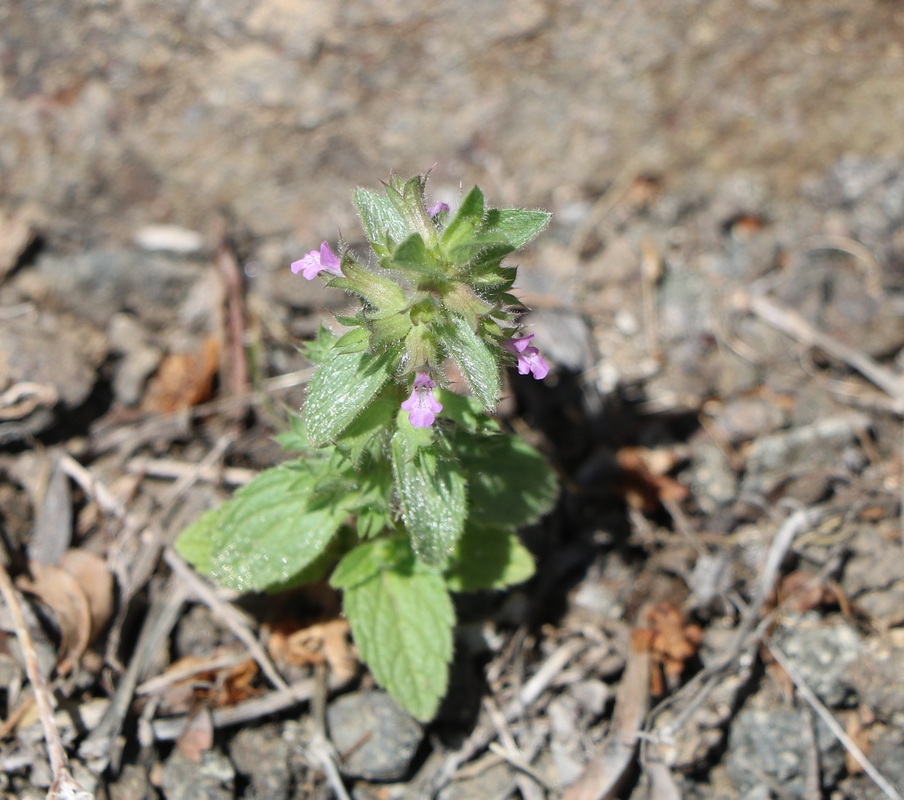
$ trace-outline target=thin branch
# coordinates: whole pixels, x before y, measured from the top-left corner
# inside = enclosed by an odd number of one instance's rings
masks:
[[[23,654],[27,676],[31,684],[45,740],[53,781],[47,798],[90,798],[91,794],[83,789],[75,780],[70,772],[68,760],[55,722],[49,689],[40,670],[34,644],[23,613],[19,598],[5,565],[0,560],[0,593],[10,613],[16,636]]]
[[[164,560],[178,577],[216,616],[224,622],[240,641],[244,643],[265,674],[276,688],[284,691],[290,688],[280,674],[264,649],[245,621],[233,607],[219,598],[211,587],[196,573],[188,565],[170,546],[164,550]]]
[[[818,347],[830,355],[846,363],[883,390],[896,401],[895,406],[898,413],[904,412],[904,382],[894,373],[859,351],[818,330],[795,311],[784,308],[762,296],[755,296],[739,291],[735,296],[736,305],[740,308],[752,312],[769,324],[803,344],[812,347]]]
[[[313,698],[316,688],[314,679],[306,679],[291,684],[286,690],[271,692],[264,696],[230,706],[212,709],[212,720],[215,728],[227,727],[262,718],[287,709]],[[153,720],[152,725],[154,736],[158,741],[171,741],[177,739],[188,721],[188,716],[182,716]]]
[[[826,724],[839,741],[881,790],[892,800],[902,800],[901,796],[891,784],[872,763],[826,707],[809,687],[796,667],[774,643],[768,641],[767,646],[772,655],[795,685],[802,696]]]
[[[321,767],[335,795],[338,800],[351,800],[346,790],[339,771],[335,750],[331,742],[327,737],[325,716],[327,693],[327,680],[326,665],[322,663],[315,666],[315,690],[311,705],[311,714],[314,724],[314,730],[307,751],[310,755]]]

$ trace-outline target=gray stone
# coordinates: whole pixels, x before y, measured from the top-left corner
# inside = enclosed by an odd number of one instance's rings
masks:
[[[787,480],[802,477],[817,470],[829,470],[835,466],[846,447],[857,441],[858,431],[865,431],[869,425],[869,419],[863,414],[852,413],[826,418],[807,426],[759,438],[752,445],[748,456],[747,469],[741,486],[742,492],[764,495],[771,493]]]
[[[700,437],[693,446],[691,465],[686,478],[701,508],[709,514],[737,500],[738,492],[738,479],[726,456],[718,446],[707,438]]]
[[[508,797],[514,788],[515,780],[512,770],[506,763],[498,763],[480,772],[472,777],[456,780],[445,786],[438,796],[438,800],[491,800]]]
[[[343,774],[368,780],[391,781],[400,779],[405,775],[423,737],[422,728],[410,715],[403,711],[387,693],[380,691],[367,691],[345,694],[330,703],[327,709],[327,721],[331,739],[339,752],[347,752],[348,756],[339,764]]]
[[[570,685],[568,691],[571,696],[583,711],[593,717],[597,717],[602,714],[609,700],[612,696],[612,691],[608,684],[600,680],[594,679],[587,679]]]
[[[88,250],[73,256],[46,255],[40,258],[35,268],[36,277],[44,283],[44,290],[62,307],[87,316],[97,325],[105,327],[114,314],[126,310],[137,312],[144,323],[151,326],[162,326],[173,323],[179,309],[195,283],[204,276],[206,267],[198,262],[124,249]]]
[[[809,725],[808,717],[798,709],[783,708],[772,710],[743,710],[731,724],[728,754],[726,760],[728,773],[742,798],[764,784],[763,775],[775,782],[791,797],[802,798],[804,794],[806,761],[809,755],[805,745],[804,726]],[[826,725],[818,720],[814,723],[824,789],[831,787],[844,767],[844,751]]]
[[[117,780],[108,786],[109,800],[150,800],[156,797],[156,793],[150,783],[146,769],[136,764],[128,764],[123,767]]]
[[[62,404],[71,408],[81,405],[88,396],[95,383],[95,368],[106,354],[106,341],[102,333],[92,326],[67,317],[43,314],[36,322],[15,320],[0,321],[0,387],[6,388],[10,385],[24,381],[53,387]]]
[[[178,657],[193,656],[207,656],[214,652],[218,646],[234,638],[228,628],[221,624],[206,605],[198,604],[193,606],[180,620],[177,627],[175,638],[175,649]]]
[[[289,754],[289,744],[281,737],[277,726],[271,725],[259,728],[245,728],[239,731],[229,745],[229,755],[238,772],[249,777],[251,783],[250,792],[244,796],[249,800],[283,800],[289,796],[290,783]]]
[[[841,583],[844,590],[849,596],[856,598],[863,592],[873,591],[889,587],[904,577],[904,555],[896,530],[894,539],[884,534],[879,526],[865,523],[860,525],[859,531],[850,541],[848,546],[851,554],[845,566]]]
[[[589,369],[594,363],[594,349],[591,331],[585,317],[578,313],[562,309],[542,309],[530,313],[523,318],[529,332],[535,334],[536,338],[533,343],[540,348],[541,352],[551,365],[556,365],[572,372],[579,373]]]
[[[851,688],[846,676],[848,666],[859,658],[863,650],[862,637],[853,627],[843,622],[807,619],[790,630],[775,632],[776,642],[800,673],[807,685],[830,707],[840,705],[849,693]]]
[[[859,700],[883,718],[890,718],[896,714],[904,714],[904,689],[901,684],[901,677],[904,673],[904,649],[889,645],[877,639],[872,639],[867,644],[861,657],[849,665],[846,671],[846,677],[856,692]]]
[[[759,398],[740,398],[727,402],[724,406],[714,417],[713,423],[717,431],[729,442],[734,444],[772,433],[785,424],[785,413],[775,405]]]
[[[227,757],[216,750],[204,751],[200,764],[189,760],[175,749],[163,765],[161,784],[161,789],[166,800],[232,800],[234,793],[235,770]]]
[[[868,755],[871,762],[886,779],[900,792],[904,792],[904,759],[900,756],[904,750],[904,732],[897,730],[886,730],[879,736],[873,737]],[[851,777],[841,783],[839,788],[844,792],[845,797],[854,798],[858,800],[884,800],[887,796],[866,773]]]

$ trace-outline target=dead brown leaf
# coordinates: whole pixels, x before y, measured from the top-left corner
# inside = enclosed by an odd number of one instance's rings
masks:
[[[785,576],[780,583],[779,592],[779,600],[785,603],[788,610],[794,613],[803,613],[817,608],[821,606],[834,603],[837,599],[834,592],[818,580],[816,574],[808,570],[797,570]]]
[[[345,619],[335,619],[324,623],[316,624],[287,633],[278,629],[273,631],[268,642],[268,649],[271,656],[277,663],[298,665],[327,663],[335,679],[344,683],[352,678],[357,670],[357,658],[349,638],[349,625]]]
[[[187,409],[209,398],[219,366],[219,349],[215,338],[207,336],[199,353],[174,353],[164,357],[157,371],[151,379],[141,405],[142,411],[153,413],[167,414]]]
[[[200,763],[205,752],[210,750],[213,745],[214,729],[212,717],[206,705],[202,703],[196,703],[190,712],[189,719],[185,728],[176,741],[176,749],[188,760],[196,763]]]
[[[698,626],[686,624],[682,612],[671,603],[661,603],[645,610],[644,617],[651,626],[652,631],[650,647],[652,651],[654,664],[662,670],[654,669],[652,675],[652,691],[657,697],[665,692],[662,680],[664,675],[666,685],[672,690],[676,687],[687,661],[695,656],[702,640],[702,631]]]
[[[682,502],[689,494],[687,487],[665,474],[673,468],[679,461],[678,455],[670,452],[639,447],[624,447],[617,452],[616,459],[621,471],[619,484],[616,488],[629,505],[645,513],[653,513],[659,509],[662,501]]]
[[[112,615],[114,604],[114,580],[103,558],[86,550],[78,548],[71,548],[63,556],[60,566],[75,579],[87,599],[90,615],[90,630],[89,643],[93,642],[104,628]]]
[[[33,561],[29,565],[31,578],[22,574],[15,580],[20,589],[37,597],[47,605],[54,613],[60,632],[59,662],[56,669],[62,674],[68,674],[87,647],[90,639],[91,629],[91,612],[87,597],[76,579],[62,568]]]
[[[255,660],[249,658],[228,671],[216,696],[215,703],[217,707],[234,705],[261,694],[262,690],[257,688],[252,685],[260,670]]]

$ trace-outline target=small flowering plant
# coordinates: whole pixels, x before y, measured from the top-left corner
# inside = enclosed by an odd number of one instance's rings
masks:
[[[534,238],[549,222],[543,211],[487,208],[480,189],[472,188],[453,215],[447,203],[426,204],[424,175],[404,182],[393,177],[382,194],[359,188],[353,195],[373,254],[367,263],[341,244],[336,252],[326,242],[291,265],[292,272],[359,296],[362,305],[355,315],[336,318],[348,330],[338,338],[324,327],[305,352],[317,366],[302,413],[279,439],[284,448],[300,456],[262,473],[217,510],[209,511],[180,535],[175,547],[204,574],[239,591],[275,591],[328,577],[331,585],[343,591],[343,608],[360,654],[379,683],[419,720],[431,719],[446,691],[455,617],[450,593],[499,589],[525,581],[535,572],[533,560],[516,533],[550,509],[557,495],[557,480],[541,456],[521,439],[503,431],[492,416],[501,388],[501,370],[508,365],[542,380],[550,368],[518,322],[523,306],[510,292],[517,271],[502,260]],[[449,392],[444,368],[452,362],[470,387],[469,396]]]

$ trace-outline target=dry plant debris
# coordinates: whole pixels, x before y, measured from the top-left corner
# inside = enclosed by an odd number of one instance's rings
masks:
[[[335,4],[310,18],[285,4],[264,0],[172,15],[163,6],[139,19],[110,4],[4,17],[2,35],[16,42],[0,83],[5,149],[0,220],[0,579],[0,794],[177,798],[202,785],[210,797],[354,797],[358,800],[637,797],[896,798],[904,793],[902,450],[904,319],[904,159],[887,111],[901,76],[896,11],[888,4],[728,8],[694,22],[646,0],[604,27],[586,1],[563,15],[539,3],[489,5],[480,31],[419,4]],[[312,598],[237,598],[206,585],[167,549],[181,528],[280,458],[271,440],[284,422],[282,407],[299,408],[312,370],[293,347],[347,301],[292,282],[288,256],[335,232],[329,196],[400,159],[430,162],[452,201],[459,190],[449,177],[462,161],[502,204],[528,203],[554,211],[555,243],[525,255],[520,293],[559,342],[558,363],[542,386],[511,379],[500,422],[526,434],[556,462],[566,492],[555,514],[523,536],[542,566],[536,582],[462,606],[453,697],[390,784],[344,775],[352,751],[334,753],[326,720],[332,702],[372,691],[340,617]],[[372,90],[410,110],[403,126],[392,127],[360,92],[362,63]],[[480,94],[480,113],[436,113],[471,93],[476,77],[505,82],[512,90]],[[774,76],[790,64],[807,107]],[[669,136],[645,148],[639,126],[659,131],[665,118]],[[581,111],[580,125],[555,109],[556,98]],[[135,51],[135,29],[161,49]],[[775,157],[774,141],[786,142],[791,158]],[[179,224],[161,231],[145,224],[163,218]],[[561,153],[555,165],[532,140]]]

